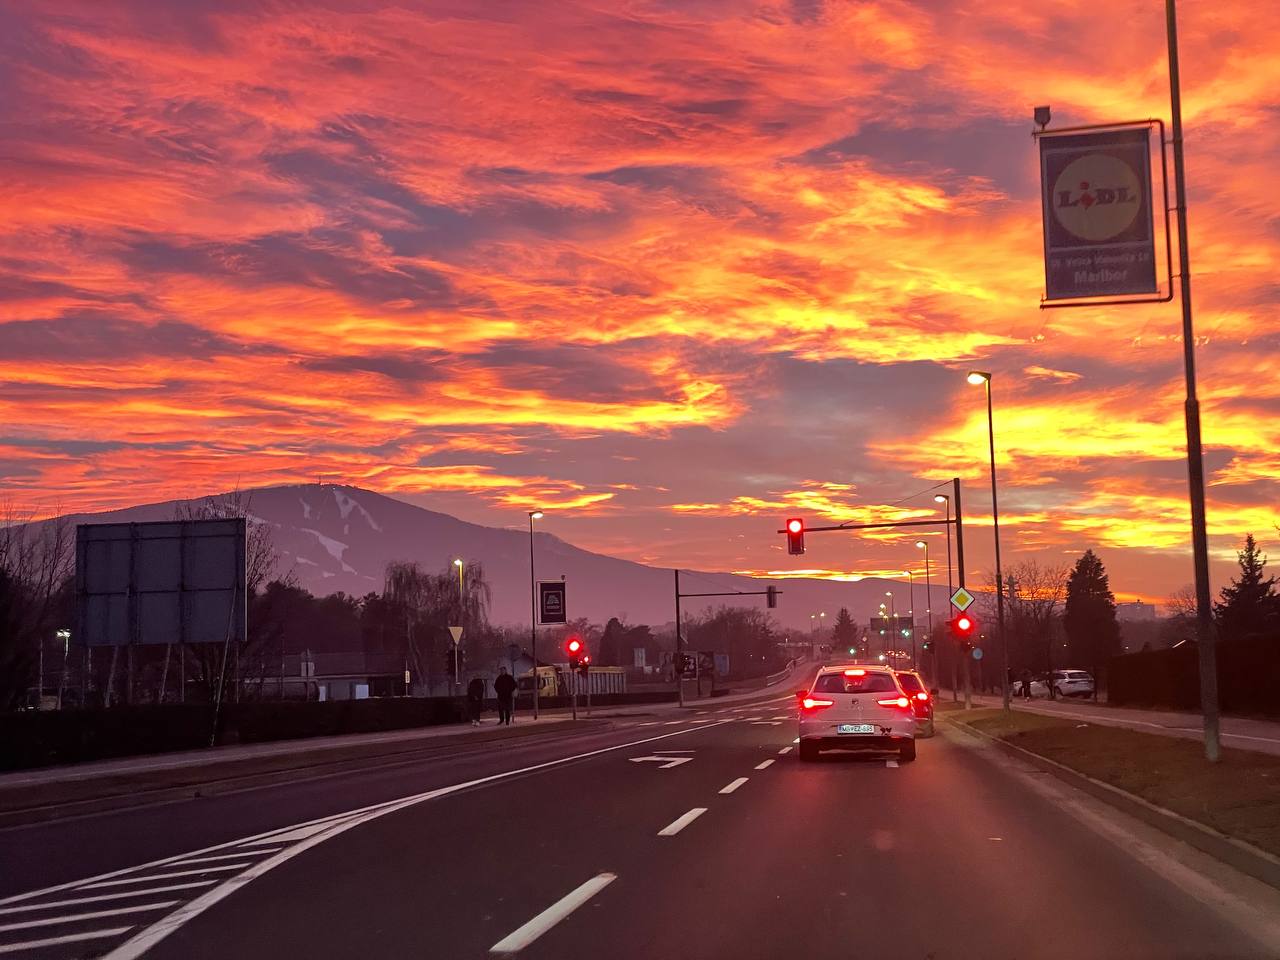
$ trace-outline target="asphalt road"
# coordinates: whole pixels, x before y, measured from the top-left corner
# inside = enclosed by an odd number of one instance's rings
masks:
[[[1063,792],[949,733],[920,744],[918,761],[902,765],[884,756],[833,755],[805,765],[796,757],[791,703],[784,701],[669,719],[634,718],[605,733],[548,738],[368,772],[0,832],[0,957],[279,958],[283,950],[310,958],[399,957],[659,958],[868,957],[933,958],[1257,958],[1277,956],[1275,930],[1259,921],[1273,902],[1245,903],[1242,889],[1194,873],[1113,822],[1093,823]],[[65,884],[30,897],[21,892]]]

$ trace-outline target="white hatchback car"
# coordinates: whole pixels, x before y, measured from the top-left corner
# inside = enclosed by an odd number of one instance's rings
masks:
[[[910,699],[901,687],[892,670],[886,667],[854,664],[824,667],[818,672],[810,690],[797,693],[799,713],[799,756],[802,761],[815,760],[823,749],[897,750],[901,761],[914,761],[917,723]]]

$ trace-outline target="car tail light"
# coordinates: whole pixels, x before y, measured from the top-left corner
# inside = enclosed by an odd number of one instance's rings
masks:
[[[930,698],[928,692],[921,691],[915,694],[915,699],[923,702],[927,702]]]
[[[910,708],[911,702],[905,695],[895,698],[878,700],[877,703],[882,706],[904,708]]]
[[[801,705],[804,710],[815,710],[825,708],[834,705],[834,700],[822,699],[807,696],[801,701]]]
[[[865,669],[849,669],[844,671],[844,676],[865,676],[866,673]]]

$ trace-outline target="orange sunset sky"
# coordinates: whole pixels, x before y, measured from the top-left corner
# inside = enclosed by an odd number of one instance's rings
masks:
[[[1055,126],[1169,115],[1162,2],[617,0],[278,3],[199,0],[0,1],[0,498],[26,511],[95,510],[245,487],[323,479],[361,485],[484,524],[519,525],[533,505],[548,510],[541,528],[586,547],[645,562],[718,570],[873,572],[919,562],[913,536],[811,537],[807,556],[791,559],[775,531],[789,514],[817,523],[934,514],[923,488],[957,474],[965,485],[971,571],[991,565],[985,404],[963,375],[972,367],[993,371],[1004,560],[1071,561],[1089,546],[1103,556],[1118,595],[1159,600],[1191,581],[1179,307],[1174,304],[1045,311],[1033,105],[1052,103]],[[1246,532],[1272,550],[1280,520],[1280,7],[1269,0],[1185,0],[1180,4],[1192,254],[1214,582],[1223,584]]]

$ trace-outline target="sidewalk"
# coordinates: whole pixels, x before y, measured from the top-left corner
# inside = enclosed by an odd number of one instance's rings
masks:
[[[1114,707],[1086,700],[1055,700],[1035,699],[1028,701],[1014,698],[1012,705],[1015,710],[1084,721],[1169,736],[1198,739],[1203,735],[1201,714],[1195,713]],[[1220,718],[1221,739],[1224,746],[1280,755],[1280,722],[1227,716]],[[998,697],[974,695],[974,702],[985,707],[1000,706]]]

